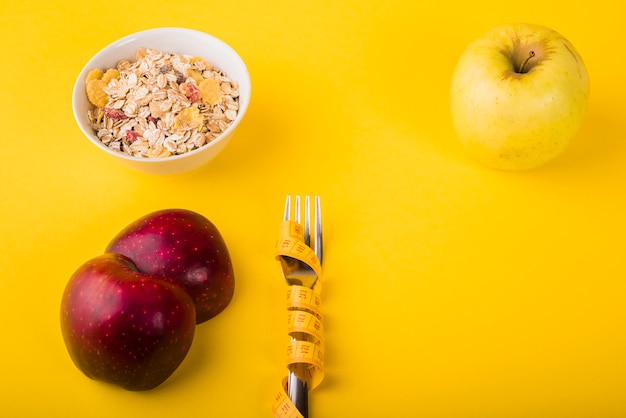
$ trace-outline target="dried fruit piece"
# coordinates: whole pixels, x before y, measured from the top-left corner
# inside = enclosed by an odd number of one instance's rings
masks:
[[[127,130],[125,134],[126,138],[130,144],[131,144],[136,141],[139,136],[140,138],[140,136],[139,132],[132,130]]]
[[[104,72],[100,69],[93,69],[91,70],[90,70],[85,79],[86,84],[87,83],[91,80],[97,80],[102,78],[104,74]]]
[[[187,74],[188,76],[196,81],[196,84],[199,84],[204,78],[201,72],[198,70],[191,68],[192,69],[188,69]]]
[[[103,74],[102,79],[108,84],[110,80],[115,79],[119,79],[120,75],[119,71],[115,69],[109,69]]]
[[[114,119],[127,119],[128,117],[123,111],[119,109],[109,108],[105,108],[104,110],[104,114],[108,117]]]
[[[184,82],[186,78],[185,75],[178,70],[174,68],[170,65],[164,65],[159,68],[159,74],[165,74],[174,75],[176,78],[175,83],[180,84]]]
[[[101,108],[107,105],[108,100],[108,96],[104,91],[104,89],[112,79],[119,79],[119,72],[114,69],[110,69],[105,73],[100,69],[92,69],[87,75],[85,79],[86,85],[86,93],[89,101],[97,107]]]
[[[101,108],[105,107],[107,103],[109,98],[107,94],[102,90],[106,87],[106,83],[101,79],[92,79],[87,82],[86,87],[86,91],[88,99],[91,103],[97,107]]]
[[[181,110],[174,120],[174,127],[177,129],[186,129],[188,130],[195,129],[199,131],[201,129],[203,122],[203,117],[200,113],[198,107],[189,107]]]
[[[223,97],[224,97],[224,93],[222,92],[221,88],[218,84],[214,79],[209,78],[203,80],[198,86],[200,90],[202,97],[203,102],[212,105],[219,104]]]
[[[187,98],[193,103],[199,102],[201,99],[201,93],[199,89],[195,84],[191,83],[184,83],[180,85],[180,89]]]

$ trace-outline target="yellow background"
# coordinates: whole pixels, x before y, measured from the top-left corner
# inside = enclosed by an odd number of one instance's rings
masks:
[[[597,0],[586,4],[564,1],[337,1],[315,0],[191,2],[157,1],[40,2],[30,0],[4,2],[0,18],[2,100],[0,106],[0,415],[8,417],[271,417],[270,406],[284,373],[284,281],[272,253],[286,193],[321,194],[324,214],[325,251],[323,309],[326,316],[326,379],[311,395],[311,417],[626,417],[625,237],[626,125],[623,42],[626,32],[619,1]],[[196,210],[214,221],[226,239],[236,271],[237,294],[226,312],[199,327],[189,356],[171,378],[154,392],[134,393],[87,379],[73,366],[60,336],[59,303],[66,281],[79,265],[100,253],[115,233],[133,220],[152,211],[171,207]],[[155,177],[129,171],[88,143],[77,127],[71,111],[71,92],[76,76],[91,56],[107,44],[132,32],[159,26],[182,26],[209,32],[232,45],[249,65],[253,88],[251,106],[231,145],[207,167],[187,175]],[[542,168],[522,173],[498,172],[479,165],[465,153],[453,134],[448,107],[448,87],[454,64],[466,44],[495,25],[518,21],[541,23],[561,32],[574,44],[589,67],[592,93],[589,110],[581,132],[563,157]]]

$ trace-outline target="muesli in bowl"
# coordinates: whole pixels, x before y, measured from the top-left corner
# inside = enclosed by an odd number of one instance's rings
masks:
[[[74,94],[74,113],[80,127],[90,140],[127,165],[144,172],[168,174],[192,170],[208,162],[225,146],[248,106],[250,93],[250,82],[246,67],[236,53],[220,41],[203,33],[186,29],[166,28],[146,31],[124,38],[104,49],[87,64],[76,82]],[[190,42],[189,36],[195,38],[196,43]]]
[[[95,107],[88,111],[89,120],[98,138],[110,148],[136,157],[161,158],[182,154],[197,149],[213,140],[223,133],[236,118],[239,108],[239,85],[227,77],[224,72],[214,67],[202,58],[141,48],[136,53],[136,61],[120,60],[115,68],[105,70],[93,69],[88,73],[85,81],[87,98]]]

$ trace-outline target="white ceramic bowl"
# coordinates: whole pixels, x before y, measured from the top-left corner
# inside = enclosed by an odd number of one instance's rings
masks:
[[[81,130],[94,145],[110,156],[131,169],[150,174],[176,174],[191,171],[204,165],[214,158],[230,141],[235,130],[245,115],[250,101],[251,85],[247,67],[239,55],[226,43],[208,34],[194,30],[182,28],[156,28],[132,34],[118,40],[107,46],[99,52],[87,63],[78,76],[74,87],[72,100],[74,116]],[[198,56],[204,59],[212,65],[224,71],[227,76],[239,84],[239,108],[237,117],[223,134],[206,145],[184,154],[161,158],[146,158],[134,157],[108,148],[97,138],[89,123],[87,113],[93,106],[87,99],[85,88],[85,77],[90,70],[97,68],[104,70],[115,67],[118,61],[122,59],[135,60],[135,54],[139,48],[151,48],[166,52]]]

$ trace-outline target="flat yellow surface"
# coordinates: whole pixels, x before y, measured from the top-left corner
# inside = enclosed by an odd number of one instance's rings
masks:
[[[324,213],[325,252],[323,306],[326,323],[326,380],[310,394],[312,418],[353,417],[626,417],[626,196],[626,123],[623,44],[626,28],[619,1],[600,0],[584,5],[563,1],[527,0],[521,3],[478,1],[270,1],[178,2],[174,1],[42,2],[27,0],[3,3],[0,24],[2,92],[0,170],[0,417],[271,417],[270,404],[284,375],[284,281],[272,253],[286,193],[320,194]],[[134,393],[88,379],[75,368],[66,351],[59,328],[60,298],[67,280],[79,265],[98,254],[121,228],[144,214],[171,206],[200,211],[217,225],[227,241],[236,271],[237,295],[224,313],[199,327],[189,356],[171,378],[154,392]],[[135,31],[162,26],[181,26],[208,32],[231,44],[248,63],[254,92],[248,113],[229,148],[208,166],[188,175],[157,177],[129,171],[86,141],[72,117],[71,93],[76,76],[90,57],[106,44]],[[521,173],[500,172],[481,166],[467,155],[455,137],[448,109],[448,88],[454,64],[466,44],[493,26],[518,21],[541,23],[561,32],[576,46],[590,70],[592,97],[581,133],[562,157],[543,168]]]

